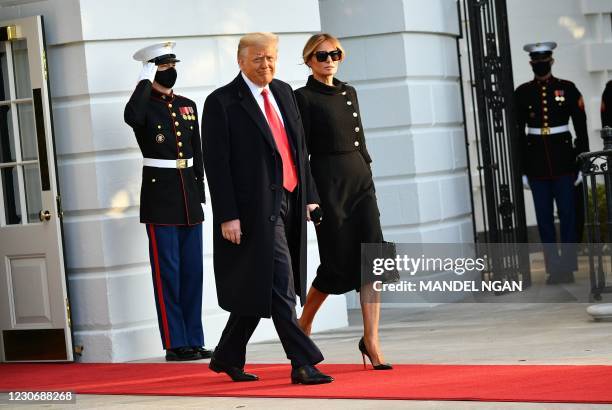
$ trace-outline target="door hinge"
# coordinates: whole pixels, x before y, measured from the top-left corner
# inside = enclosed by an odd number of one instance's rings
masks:
[[[57,210],[57,214],[60,220],[63,220],[63,212],[61,200],[61,196],[57,194],[56,198]]]
[[[65,301],[66,310],[68,327],[71,328],[71,313],[70,304],[68,298],[66,298]]]
[[[47,81],[47,63],[46,54],[46,50],[43,49],[42,52],[42,62],[43,76],[45,81]]]

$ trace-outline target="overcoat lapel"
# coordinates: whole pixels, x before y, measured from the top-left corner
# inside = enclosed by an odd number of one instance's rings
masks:
[[[276,85],[274,81],[270,85],[270,89],[276,100],[281,111],[283,118],[285,129],[290,143],[295,157],[296,151],[295,136],[296,134],[295,125],[291,118],[287,113],[287,108],[293,103],[289,99],[290,97],[284,93]]]
[[[265,117],[253,96],[248,86],[240,74],[236,77],[235,81],[238,88],[238,97],[240,98],[242,106],[257,125],[266,141],[274,150],[278,152],[278,150],[274,141],[272,133]]]

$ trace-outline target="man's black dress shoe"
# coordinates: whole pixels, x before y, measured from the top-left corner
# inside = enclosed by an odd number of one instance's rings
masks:
[[[255,381],[259,380],[258,376],[256,375],[244,372],[244,369],[227,365],[218,361],[217,359],[212,358],[209,364],[209,369],[217,373],[225,372],[234,382],[240,382]]]
[[[166,351],[166,355],[165,357],[166,361],[185,361],[200,360],[201,358],[200,354],[195,351],[189,347],[177,347],[179,348],[167,349]]]
[[[199,354],[201,359],[207,359],[212,357],[213,351],[207,349],[202,346],[194,346],[196,347],[192,347],[192,348],[195,352]]]
[[[291,376],[291,380],[293,384],[305,384],[309,385],[330,383],[334,380],[333,377],[324,374],[319,371],[315,366],[309,365],[305,365],[300,367],[292,369]]]

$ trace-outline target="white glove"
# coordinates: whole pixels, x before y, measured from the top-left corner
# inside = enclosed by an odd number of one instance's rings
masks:
[[[527,176],[523,174],[522,179],[523,188],[526,189],[530,190],[530,187]]]
[[[577,186],[581,184],[582,182],[582,173],[580,170],[577,175],[577,177],[574,183],[574,186]]]
[[[148,80],[152,83],[154,80],[157,71],[157,67],[154,63],[150,62],[145,62],[144,61],[142,70],[139,77],[138,82],[142,81],[143,80]]]

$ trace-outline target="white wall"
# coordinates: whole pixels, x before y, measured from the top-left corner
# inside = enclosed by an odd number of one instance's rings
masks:
[[[176,91],[196,101],[201,114],[204,98],[214,89],[232,80],[238,72],[235,55],[240,33],[255,31],[272,31],[280,34],[280,52],[277,76],[297,87],[305,83],[307,72],[299,65],[302,46],[312,31],[319,31],[319,8],[316,0],[292,0],[290,9],[282,0],[259,1],[232,0],[221,3],[210,0],[182,0],[179,7],[162,0],[48,0],[32,2],[16,1],[0,3],[0,20],[38,14],[44,14],[60,182],[63,201],[68,274],[76,345],[85,345],[83,361],[117,362],[163,355],[157,325],[145,230],[138,217],[141,164],[141,155],[131,129],[123,122],[123,109],[136,83],[141,65],[130,57],[136,50],[151,43],[171,39],[177,42],[176,53],[181,60]],[[204,227],[204,257],[205,267],[203,321],[207,347],[215,347],[228,314],[217,306],[212,265],[211,210],[207,205]],[[347,325],[345,298],[335,297],[327,302],[314,325],[314,331]],[[312,280],[318,261],[314,231],[309,231],[309,274]],[[277,337],[270,320],[264,320],[254,335],[252,341]]]
[[[452,0],[434,0],[425,2],[414,0],[320,0],[322,29],[340,38],[347,53],[347,60],[341,64],[338,77],[354,85],[357,89],[368,148],[373,158],[372,165],[385,239],[398,242],[469,242],[473,240],[460,91],[456,38],[459,32],[456,2]],[[353,295],[349,300],[349,307],[358,306]]]

